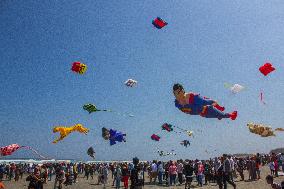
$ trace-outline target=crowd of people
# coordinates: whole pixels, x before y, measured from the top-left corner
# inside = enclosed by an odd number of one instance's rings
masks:
[[[196,185],[200,187],[212,183],[216,183],[219,189],[226,189],[229,183],[233,188],[237,188],[235,181],[238,175],[241,181],[247,180],[252,181],[261,179],[260,172],[262,166],[268,166],[271,171],[271,175],[267,175],[266,179],[267,183],[271,185],[271,188],[280,189],[284,189],[284,181],[280,184],[274,182],[273,178],[278,176],[278,171],[284,170],[284,154],[273,154],[268,155],[262,154],[258,154],[248,157],[235,157],[225,154],[222,156],[207,160],[181,160],[164,162],[154,160],[151,162],[139,162],[139,158],[134,158],[132,162],[95,163],[49,163],[40,165],[34,164],[17,164],[13,163],[0,165],[0,188],[4,188],[3,180],[16,182],[24,178],[28,183],[28,189],[43,189],[47,182],[54,182],[54,189],[61,189],[65,186],[69,185],[78,184],[78,175],[87,180],[92,179],[94,183],[106,187],[108,182],[117,189],[121,188],[128,189],[139,189],[144,187],[146,177],[149,185],[180,186],[184,185],[186,189]],[[248,172],[248,178],[244,178],[244,171]],[[97,180],[93,180],[96,175]]]

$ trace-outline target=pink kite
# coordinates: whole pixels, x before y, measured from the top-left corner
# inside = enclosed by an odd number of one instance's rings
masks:
[[[28,146],[21,146],[17,144],[12,144],[4,147],[0,147],[0,156],[6,156],[11,155],[16,151],[21,148],[27,149],[32,151],[43,159],[45,159],[47,158],[41,155],[35,150],[32,148]]]

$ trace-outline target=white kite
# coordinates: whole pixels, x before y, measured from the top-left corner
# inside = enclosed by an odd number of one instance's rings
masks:
[[[127,82],[126,80],[124,84],[129,87],[134,87],[137,83],[137,81],[132,79],[128,79]]]
[[[246,88],[242,86],[243,85],[237,84],[232,85],[228,83],[225,83],[225,87],[230,89],[231,92],[235,94],[236,94],[244,90]]]

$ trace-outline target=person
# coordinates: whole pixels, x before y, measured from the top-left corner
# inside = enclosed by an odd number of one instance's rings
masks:
[[[221,106],[214,100],[209,99],[205,97],[201,97],[199,94],[189,93],[185,93],[185,91],[182,85],[178,84],[174,84],[173,88],[173,92],[176,99],[175,100],[175,106],[181,111],[187,114],[194,115],[199,115],[203,117],[210,118],[217,118],[220,120],[223,118],[230,118],[233,120],[235,120],[237,116],[237,111],[235,111],[231,113],[225,113],[223,112],[225,108]]]
[[[223,181],[224,189],[227,189],[227,182],[235,188],[233,189],[236,189],[236,184],[230,179],[230,175],[232,171],[230,160],[229,160],[227,155],[225,153],[223,156],[224,160],[223,167]]]
[[[162,179],[164,170],[163,165],[163,164],[160,160],[158,163],[158,181],[159,183],[157,184],[162,185],[163,183],[163,177]]]
[[[124,184],[124,188],[127,189],[128,189],[128,185],[129,175],[129,171],[126,164],[124,164],[122,168],[122,180]]]
[[[272,189],[282,189],[281,185],[279,185],[279,184],[274,182],[273,180],[273,176],[272,175],[268,175],[267,174],[266,179],[267,184],[270,184]]]
[[[202,187],[203,185],[203,179],[204,171],[204,167],[201,161],[200,160],[197,164],[197,179],[198,185]]]
[[[177,169],[178,177],[179,185],[182,185],[183,183],[183,161],[181,160],[179,160],[177,165]]]
[[[28,189],[38,189],[39,188],[38,183],[40,180],[34,173],[31,173],[26,179],[26,181],[29,181]]]
[[[114,170],[114,177],[116,185],[115,184],[116,189],[120,189],[120,185],[122,174],[122,173],[119,163]]]
[[[280,157],[279,158],[279,159],[281,163],[282,172],[284,172],[284,153],[281,153]]]
[[[186,188],[190,189],[192,181],[194,169],[192,165],[192,162],[188,160],[185,160],[185,163],[183,171],[184,174],[186,179],[185,185],[185,189],[188,189]]]
[[[151,165],[151,171],[150,178],[150,182],[151,184],[153,179],[154,179],[154,183],[155,185],[158,173],[158,167],[155,160],[154,160],[152,164]]]
[[[171,160],[169,169],[170,179],[170,186],[172,186],[172,184],[176,185],[176,180],[177,172],[177,168],[174,162],[173,163]]]

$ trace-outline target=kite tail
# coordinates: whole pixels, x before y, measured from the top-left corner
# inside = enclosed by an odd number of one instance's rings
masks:
[[[120,113],[112,110],[108,110],[107,109],[103,110],[97,110],[100,111],[111,112],[116,114],[122,116],[134,117],[134,115],[130,114]]]
[[[184,129],[177,126],[173,126],[179,129],[184,132],[186,132],[188,131]]]
[[[45,159],[49,159],[47,158],[46,157],[41,155],[38,151],[29,146],[21,146],[21,148],[24,148],[30,150],[40,157],[40,158]]]

